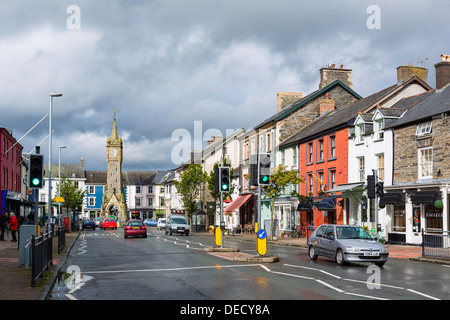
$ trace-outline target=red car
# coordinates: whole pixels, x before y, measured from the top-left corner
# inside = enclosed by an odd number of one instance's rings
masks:
[[[126,225],[124,229],[124,237],[126,238],[129,236],[142,236],[143,238],[147,238],[147,231],[146,227],[142,221],[140,220],[129,220]]]
[[[107,218],[102,222],[101,227],[101,229],[106,229],[108,228],[117,229],[117,223],[115,219],[111,218]]]

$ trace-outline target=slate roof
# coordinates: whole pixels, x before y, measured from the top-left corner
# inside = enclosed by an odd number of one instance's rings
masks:
[[[385,129],[394,128],[411,124],[417,122],[424,121],[438,115],[450,112],[450,84],[442,89],[429,91],[423,94],[411,97],[405,98],[397,102],[393,107],[396,108],[403,108],[408,109],[402,117],[388,125]]]
[[[323,88],[317,90],[313,92],[293,103],[287,106],[278,112],[274,115],[265,120],[254,128],[255,130],[260,128],[274,121],[279,121],[312,100],[332,89],[336,86],[340,86],[359,99],[363,98],[354,91],[339,80],[336,80]]]
[[[417,77],[413,77],[401,82],[397,83],[386,88],[367,97],[357,101],[344,108],[334,110],[324,114],[308,125],[290,137],[280,144],[280,147],[286,147],[290,145],[295,144],[304,140],[309,140],[330,130],[336,130],[353,124],[354,120],[360,111],[364,112],[365,111],[374,108],[379,103],[391,94],[402,87],[407,85],[413,81],[416,81]],[[400,109],[400,106],[392,106],[392,108]]]
[[[337,129],[352,124],[354,119],[358,114],[359,111],[363,111],[370,107],[393,90],[397,88],[397,84],[389,87],[371,95],[363,99],[357,101],[344,108],[334,110],[323,115],[295,134],[285,140],[279,147],[283,147],[299,142],[305,139],[309,139],[324,132],[334,128]]]

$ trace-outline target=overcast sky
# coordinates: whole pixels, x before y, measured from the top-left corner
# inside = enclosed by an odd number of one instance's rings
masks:
[[[352,69],[353,89],[363,97],[396,83],[396,67],[410,63],[429,68],[428,83],[435,88],[435,63],[440,62],[440,54],[450,54],[450,28],[448,24],[450,0],[395,1],[335,0],[303,1],[299,0],[69,0],[2,0],[0,4],[0,126],[11,130],[17,140],[49,112],[50,92],[61,92],[64,96],[54,99],[53,126],[53,162],[58,163],[58,146],[68,145],[62,153],[62,163],[77,163],[84,157],[86,170],[106,170],[106,139],[110,134],[116,109],[119,134],[124,140],[124,170],[162,170],[176,167],[171,158],[171,150],[179,142],[171,141],[172,132],[179,128],[194,132],[194,121],[201,121],[202,130],[218,129],[225,134],[227,129],[250,129],[276,112],[276,92],[286,91],[302,92],[305,96],[319,87],[319,69],[332,63]],[[21,141],[25,154],[49,134],[47,118]],[[47,139],[41,145],[41,153],[47,157],[49,144]],[[380,12],[369,10],[375,4]],[[418,62],[428,57],[424,64]]]

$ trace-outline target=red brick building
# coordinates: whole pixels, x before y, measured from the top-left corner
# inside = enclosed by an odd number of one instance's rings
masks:
[[[21,171],[22,151],[23,147],[17,142],[10,131],[4,128],[0,128],[0,166],[1,204],[1,215],[3,215],[5,211],[13,211],[18,213],[18,205],[21,199]]]

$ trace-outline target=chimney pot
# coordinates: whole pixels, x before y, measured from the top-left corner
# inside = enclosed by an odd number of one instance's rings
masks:
[[[435,64],[436,74],[436,89],[441,89],[450,83],[450,55],[441,55],[441,62]]]
[[[299,100],[303,98],[302,93],[298,92],[278,92],[277,95],[277,103],[276,112],[278,112],[282,110],[286,107]]]
[[[409,66],[399,66],[397,69],[397,82],[402,82],[410,78],[411,77],[416,76],[422,80],[427,83],[428,79],[428,69],[420,67],[416,67],[412,66],[412,64],[407,65]]]
[[[344,69],[342,64],[342,68],[336,69],[334,64],[333,63],[330,67],[326,68],[321,68],[320,71],[320,78],[319,89],[321,89],[325,87],[333,82],[337,80],[339,80],[347,86],[353,90],[353,86],[351,78],[351,74],[352,70],[350,69]]]

